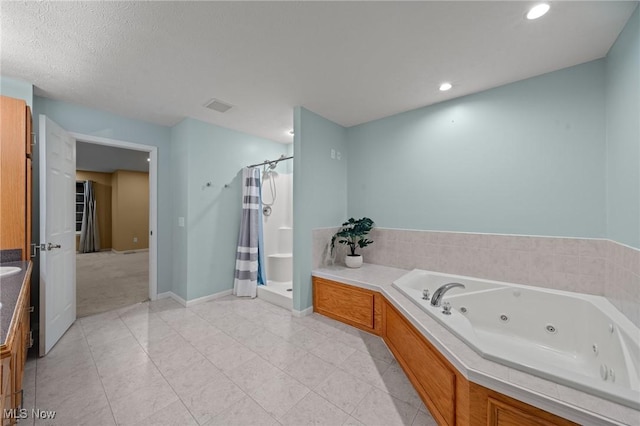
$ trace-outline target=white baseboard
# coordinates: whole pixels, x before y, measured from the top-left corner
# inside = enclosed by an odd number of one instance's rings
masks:
[[[121,254],[133,252],[137,253],[138,252],[145,252],[149,251],[149,248],[139,249],[135,249],[119,251],[112,248],[110,251],[117,254]],[[106,249],[107,252],[110,249]]]
[[[156,295],[157,299],[158,300],[168,298],[172,297],[171,296],[172,292],[162,292],[164,293],[159,293]]]
[[[182,298],[176,294],[170,291],[166,292],[165,292],[157,294],[157,300],[168,298],[170,298],[174,300],[180,304],[185,307],[187,307],[187,302]]]
[[[300,318],[309,315],[313,313],[313,306],[312,306],[300,311],[293,309],[292,310],[292,314],[294,317],[298,317]]]
[[[186,302],[186,306],[189,307],[202,303],[212,300],[224,297],[232,294],[232,289],[228,289],[220,292],[194,299],[190,300]]]
[[[173,292],[171,291],[160,293],[156,296],[158,300],[167,298],[171,298],[185,307],[189,307],[212,300],[224,297],[232,294],[232,289],[223,291],[195,299],[189,300],[187,301]]]

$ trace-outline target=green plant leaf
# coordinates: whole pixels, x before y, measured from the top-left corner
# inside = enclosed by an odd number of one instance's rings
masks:
[[[367,217],[364,217],[360,219],[349,218],[346,222],[343,223],[341,229],[332,237],[331,244],[331,253],[333,254],[334,245],[337,240],[339,244],[349,245],[352,256],[356,254],[355,251],[357,247],[363,248],[374,242],[373,241],[363,237],[370,232],[374,225],[374,221]]]

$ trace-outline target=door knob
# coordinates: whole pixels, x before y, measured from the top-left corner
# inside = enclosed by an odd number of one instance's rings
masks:
[[[61,245],[57,244],[48,243],[46,247],[47,251],[49,251],[53,249],[60,248],[61,248]]]

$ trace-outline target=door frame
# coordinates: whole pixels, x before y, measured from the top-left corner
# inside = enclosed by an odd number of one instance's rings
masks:
[[[158,176],[157,163],[158,147],[151,145],[142,144],[72,132],[67,132],[77,141],[94,144],[134,150],[139,151],[148,152],[150,160],[149,165],[149,228],[150,232],[149,239],[149,299],[153,301],[157,299],[157,257],[158,253],[157,240],[158,229],[157,224],[157,210],[158,206],[157,199],[157,190]]]

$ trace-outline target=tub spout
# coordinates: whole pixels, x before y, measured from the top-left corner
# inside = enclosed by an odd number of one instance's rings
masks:
[[[460,287],[465,288],[464,284],[459,283],[451,282],[453,283],[448,283],[441,286],[435,291],[431,299],[431,306],[438,307],[440,306],[443,297],[446,292],[453,288]]]

